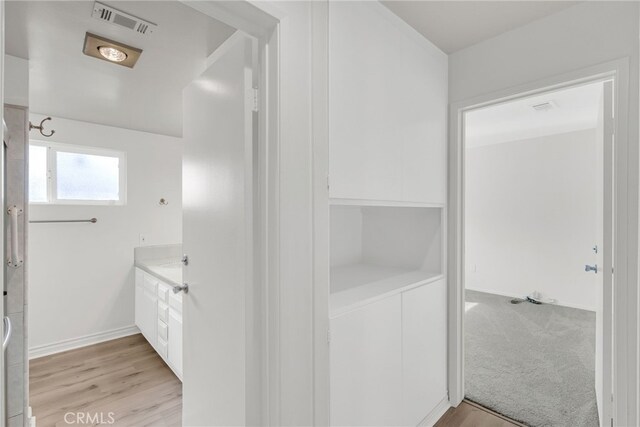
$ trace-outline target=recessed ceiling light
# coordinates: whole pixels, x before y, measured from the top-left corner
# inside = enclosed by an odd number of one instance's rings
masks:
[[[108,46],[98,46],[98,50],[103,57],[110,61],[116,62],[120,62],[124,61],[128,57],[126,53],[116,48]]]
[[[108,60],[114,62],[121,62],[127,59],[127,54],[123,51],[113,47],[109,46],[98,46],[98,50],[103,57]]]
[[[86,32],[83,54],[131,68],[135,65],[143,50],[133,47]]]

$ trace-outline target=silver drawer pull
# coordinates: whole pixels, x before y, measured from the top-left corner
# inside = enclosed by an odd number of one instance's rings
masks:
[[[182,291],[183,292],[186,294],[188,291],[189,287],[187,283],[183,283],[182,285],[176,286],[174,284],[173,289],[173,293],[176,294]]]

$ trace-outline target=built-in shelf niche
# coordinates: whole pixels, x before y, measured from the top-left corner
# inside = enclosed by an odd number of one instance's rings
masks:
[[[410,206],[357,205],[352,202],[342,204],[334,202],[330,208],[330,258],[331,314],[335,315],[385,295],[416,286],[441,278],[443,273],[442,236],[443,210],[442,206],[422,207]]]

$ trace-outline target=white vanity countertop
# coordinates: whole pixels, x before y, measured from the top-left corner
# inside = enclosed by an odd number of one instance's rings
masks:
[[[135,248],[135,266],[154,276],[170,285],[179,286],[183,284],[182,277],[181,245],[166,245],[162,246],[152,246]]]
[[[136,261],[135,266],[158,278],[172,285],[178,286],[182,285],[182,263],[180,260],[170,259],[166,259],[162,260]]]

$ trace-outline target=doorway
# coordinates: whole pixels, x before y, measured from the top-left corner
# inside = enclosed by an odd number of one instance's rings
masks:
[[[249,348],[242,373],[224,371],[229,381],[251,389],[246,396],[233,398],[244,405],[240,411],[222,408],[213,413],[204,396],[211,394],[196,383],[217,374],[209,363],[219,348],[195,349],[204,333],[202,316],[212,295],[200,291],[198,284],[216,282],[214,278],[185,273],[191,285],[190,295],[180,276],[182,220],[182,149],[177,147],[184,136],[171,134],[185,107],[189,118],[206,116],[193,99],[195,91],[202,97],[235,103],[226,109],[221,104],[213,116],[190,127],[189,139],[216,147],[215,132],[222,133],[225,126],[239,128],[241,152],[235,152],[237,163],[220,166],[218,175],[234,182],[236,177],[224,173],[239,170],[245,181],[230,195],[216,187],[218,202],[235,202],[244,194],[241,206],[245,216],[236,211],[233,218],[260,236],[238,251],[247,253],[248,270],[258,272],[267,261],[260,260],[262,205],[257,193],[267,199],[267,183],[259,175],[274,173],[265,164],[267,138],[275,151],[278,143],[266,137],[268,101],[275,106],[277,97],[260,97],[258,87],[270,86],[278,81],[274,66],[266,72],[266,57],[278,54],[272,38],[275,20],[253,7],[251,17],[234,27],[213,17],[222,15],[225,22],[237,22],[248,13],[246,4],[224,8],[202,3],[194,7],[178,2],[125,2],[117,11],[147,18],[165,33],[150,42],[132,31],[127,37],[147,45],[136,70],[128,70],[88,56],[67,64],[67,70],[37,63],[43,55],[33,55],[28,73],[34,83],[26,97],[36,111],[51,114],[52,120],[31,111],[31,122],[45,126],[42,136],[35,137],[27,151],[33,151],[31,167],[43,166],[44,173],[35,173],[32,179],[43,178],[44,185],[31,187],[32,207],[30,214],[32,244],[25,258],[27,266],[41,270],[29,275],[33,285],[30,291],[30,315],[43,317],[24,325],[33,341],[21,354],[28,361],[30,347],[38,372],[8,392],[22,395],[12,416],[29,417],[29,379],[32,383],[33,414],[44,426],[49,422],[80,423],[115,419],[117,424],[148,422],[165,410],[173,422],[182,418],[182,386],[192,406],[184,409],[184,423],[212,424],[212,415],[231,424],[260,424],[264,415],[262,373],[264,356],[261,295],[254,295],[253,278],[248,274],[244,290],[248,299],[233,307],[247,319],[241,326]],[[48,26],[49,33],[63,35],[64,48],[55,49],[59,56],[78,54],[77,35],[68,36],[79,22],[94,25],[106,32],[128,31],[92,17],[92,3],[58,2],[42,25],[21,25],[23,19],[35,19],[48,6],[46,2],[15,2],[6,12],[17,32]],[[110,84],[92,86],[92,91],[77,88],[65,101],[71,107],[74,97],[105,97],[107,115],[99,116],[105,106],[95,102],[68,114],[54,112],[55,89],[85,84],[92,73]],[[172,36],[204,36],[204,43],[188,44],[176,56],[194,54],[192,60],[149,66],[149,62],[165,56],[157,44]],[[200,174],[204,156],[184,166],[189,190],[206,192],[222,182]],[[76,366],[79,360],[90,365],[85,370],[100,375],[79,378],[77,383],[68,384],[69,375],[59,366]],[[107,168],[107,191],[97,192],[88,177]],[[134,385],[111,378],[103,366],[112,366],[120,377],[147,379]],[[70,393],[52,394],[52,376],[59,375]],[[161,246],[169,252],[153,255],[164,263],[147,262],[146,269],[137,264]],[[37,77],[47,73],[57,76],[58,87],[48,89]],[[86,187],[80,196],[69,195],[63,181]],[[180,81],[191,88],[188,97],[169,89]],[[171,71],[184,66],[196,71],[188,80],[183,74],[171,76]],[[197,267],[202,253],[198,249],[190,250],[191,267]],[[119,393],[125,390],[148,394],[149,398],[128,398]],[[44,93],[49,98],[51,111],[33,101]],[[159,85],[157,96],[139,96],[153,84]],[[72,176],[82,162],[90,164],[84,176]],[[191,193],[189,201],[204,201],[208,195]],[[48,341],[41,339],[47,331],[58,334]],[[46,37],[30,37],[31,43],[46,42]],[[233,142],[239,134],[227,135],[226,141]],[[104,363],[115,358],[126,365]],[[68,26],[58,22],[70,14]],[[166,110],[177,105],[178,115]],[[277,114],[270,114],[268,124],[277,119]],[[167,103],[168,92],[178,96]],[[79,357],[65,357],[79,350]],[[67,287],[58,286],[64,276]],[[114,381],[124,388],[112,388]],[[84,329],[98,327],[97,333]],[[61,336],[71,328],[71,336]],[[228,74],[239,77],[231,82]],[[57,299],[69,305],[54,304]],[[233,331],[234,340],[242,334]],[[149,387],[165,397],[151,393]],[[190,24],[178,29],[180,22]],[[130,100],[139,97],[142,104]],[[229,417],[220,416],[227,409]]]
[[[625,146],[624,132],[617,133],[626,124],[624,86],[626,82],[626,61],[617,61],[553,78],[456,104],[452,109],[452,137],[455,142],[451,147],[450,175],[452,180],[451,199],[450,232],[453,238],[450,248],[449,274],[451,278],[450,297],[451,320],[450,329],[450,387],[452,404],[457,405],[463,400],[467,391],[466,386],[469,366],[465,364],[468,349],[464,340],[469,326],[465,321],[465,307],[471,313],[478,305],[465,303],[465,288],[468,282],[468,275],[473,272],[473,264],[467,264],[466,232],[468,227],[465,220],[468,203],[465,196],[467,183],[466,134],[465,120],[467,113],[560,90],[598,83],[610,88],[603,97],[603,111],[613,112],[615,104],[616,115],[605,113],[604,128],[604,144],[596,173],[601,174],[602,203],[597,208],[603,213],[598,219],[601,229],[603,246],[598,246],[598,255],[590,244],[591,259],[581,265],[582,273],[594,273],[596,260],[598,264],[598,278],[602,284],[595,297],[600,301],[595,311],[598,340],[594,339],[594,391],[597,400],[598,424],[608,425],[615,409],[611,403],[613,370],[612,366],[615,359],[613,318],[623,317],[624,313],[613,309],[614,304],[613,283],[613,260],[615,260],[616,282],[621,290],[624,285],[624,269],[625,261],[613,256],[615,235],[615,251],[625,251],[619,240],[621,225],[626,213],[614,208],[613,189],[619,187],[613,183],[627,172],[619,157]],[[534,288],[516,297],[521,300],[527,296],[544,299],[541,292]],[[524,305],[510,303],[511,297],[506,301],[512,308]],[[549,296],[548,304],[561,299]],[[613,137],[616,133],[616,151],[613,151]],[[588,271],[584,271],[585,265],[589,265]],[[621,203],[618,198],[615,207]]]
[[[604,170],[610,171],[610,141],[605,134],[611,116],[610,105],[612,82],[606,81],[568,87],[473,110],[465,113],[465,384],[466,398],[528,425],[563,425],[573,423],[586,426],[599,426],[598,410],[604,403],[596,398],[596,389],[602,385],[602,370],[596,370],[596,358],[602,364],[602,334],[603,286],[611,287],[603,271],[603,255],[612,248],[604,243]]]

